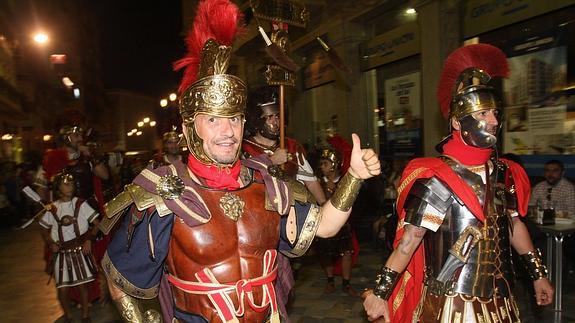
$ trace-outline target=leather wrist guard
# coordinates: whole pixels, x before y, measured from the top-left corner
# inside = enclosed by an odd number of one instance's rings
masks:
[[[548,277],[548,272],[547,268],[543,262],[540,250],[538,249],[533,250],[535,251],[531,251],[525,254],[521,255],[521,258],[525,264],[526,270],[532,279],[535,280]]]
[[[384,300],[388,300],[399,278],[399,273],[387,267],[383,267],[380,272],[376,277],[375,286],[373,290],[374,295]]]
[[[337,209],[343,212],[346,212],[350,210],[358,194],[362,184],[363,180],[355,178],[348,171],[343,177],[338,184],[337,188],[330,199],[333,206]]]

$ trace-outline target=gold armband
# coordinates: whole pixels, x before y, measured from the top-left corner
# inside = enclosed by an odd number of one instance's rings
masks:
[[[143,308],[149,307],[145,304],[140,304],[150,300],[141,300],[126,294],[120,298],[115,300],[114,301],[124,322],[135,323],[161,323],[162,321],[161,315],[158,311],[154,309],[149,309],[143,312]]]
[[[337,209],[341,211],[346,212],[350,210],[358,194],[362,184],[363,180],[355,178],[348,171],[343,177],[338,184],[337,188],[330,199],[333,206]]]
[[[525,254],[521,255],[521,259],[522,259],[525,265],[527,271],[530,276],[533,280],[537,280],[543,278],[548,278],[548,272],[547,268],[544,264],[542,258],[541,253],[539,249],[535,249],[534,251],[531,251]]]
[[[399,278],[399,273],[387,267],[383,267],[380,272],[376,277],[376,282],[375,280],[376,285],[373,290],[374,295],[384,300],[388,300],[391,295],[394,288]]]

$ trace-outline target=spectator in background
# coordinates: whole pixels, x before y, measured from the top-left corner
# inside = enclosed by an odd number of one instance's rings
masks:
[[[529,204],[533,206],[540,203],[544,206],[545,204],[549,204],[556,210],[556,217],[568,218],[575,219],[575,185],[564,177],[565,171],[563,163],[558,160],[551,160],[546,162],[544,168],[544,175],[545,181],[543,181],[534,186]]]

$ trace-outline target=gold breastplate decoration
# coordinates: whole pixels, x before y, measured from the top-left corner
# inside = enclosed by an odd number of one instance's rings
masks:
[[[236,221],[240,218],[244,211],[245,203],[240,197],[234,194],[228,192],[221,197],[219,203],[220,203],[220,207],[226,216],[234,221]]]

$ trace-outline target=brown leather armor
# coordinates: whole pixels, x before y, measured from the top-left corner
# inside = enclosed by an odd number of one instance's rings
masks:
[[[265,188],[263,184],[252,183],[247,187],[231,192],[211,190],[204,188],[196,188],[212,213],[212,218],[208,223],[194,227],[190,227],[177,217],[175,219],[166,263],[170,274],[180,279],[188,281],[198,281],[194,275],[205,268],[209,268],[220,284],[233,284],[242,279],[250,279],[262,276],[264,253],[268,250],[277,248],[280,224],[280,218],[276,212],[263,209],[261,205],[265,205]],[[187,293],[172,285],[176,308],[181,310],[203,316],[208,322],[222,322],[208,296]],[[227,194],[233,194],[245,202],[241,216],[235,221],[226,215],[221,206],[221,199]],[[248,306],[244,299],[245,314],[239,320],[243,322],[264,322],[270,311],[257,312]],[[260,304],[262,300],[262,286],[253,288],[254,303]],[[235,292],[230,292],[229,295],[233,301],[234,307],[238,309],[238,300]]]

